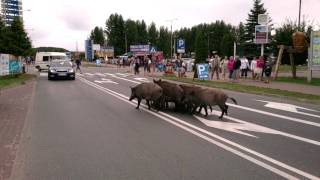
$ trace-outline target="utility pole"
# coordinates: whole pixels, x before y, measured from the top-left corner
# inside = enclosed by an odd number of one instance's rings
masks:
[[[169,21],[171,24],[170,28],[171,26],[171,34],[170,47],[170,52],[171,60],[173,56],[172,53],[172,49],[173,45],[172,47],[173,36],[172,25],[173,21],[177,20],[179,19],[176,18],[172,19],[166,20]]]
[[[303,0],[299,0],[299,11],[298,24],[298,31],[300,31],[300,26],[301,12],[301,1]]]

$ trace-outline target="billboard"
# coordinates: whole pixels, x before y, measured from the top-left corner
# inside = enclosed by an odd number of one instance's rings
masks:
[[[93,60],[94,56],[93,47],[93,41],[89,39],[90,40],[85,40],[85,58],[88,60]]]
[[[313,33],[312,31],[311,42],[311,66],[316,66],[320,67],[320,31],[314,31]]]
[[[133,52],[134,55],[146,55],[150,53],[150,45],[130,45],[130,51]]]
[[[268,43],[268,26],[266,25],[256,25],[255,28],[255,43],[258,44],[264,44]]]

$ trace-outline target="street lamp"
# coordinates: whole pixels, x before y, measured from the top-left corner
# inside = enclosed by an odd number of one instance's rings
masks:
[[[215,33],[213,31],[208,33],[207,32],[208,40],[208,56],[210,53],[209,44],[210,34]]]
[[[300,25],[301,11],[301,0],[299,0],[299,12],[298,25],[298,31],[300,31]]]
[[[172,25],[173,21],[177,20],[179,19],[176,18],[167,20],[168,21],[171,23],[171,34],[170,47],[170,52],[171,60],[173,56],[172,55],[172,46],[173,48],[172,43],[173,38]]]

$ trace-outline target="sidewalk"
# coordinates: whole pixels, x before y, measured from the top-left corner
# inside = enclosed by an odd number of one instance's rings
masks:
[[[268,88],[284,90],[303,93],[308,94],[320,95],[320,86],[306,85],[294,83],[290,83],[273,81],[271,79],[271,82],[267,84],[262,81],[254,80],[251,79],[250,74],[248,79],[240,79],[235,82],[240,84],[247,85],[248,85],[260,87],[264,87]],[[165,73],[161,72],[158,72],[144,73],[143,68],[142,66],[140,69],[140,75],[144,75],[152,77],[160,78]],[[124,67],[121,67],[121,68],[114,64],[107,64],[101,67],[115,68],[124,69],[128,71],[130,71],[129,67],[128,66]],[[279,72],[279,77],[281,76],[290,77],[292,73],[288,72]],[[189,78],[193,78],[193,72],[187,72],[186,75]],[[305,72],[299,72],[298,70],[297,74],[299,77],[303,76],[307,73]],[[231,82],[228,80],[221,80],[220,78],[219,82]],[[320,72],[317,72],[315,75],[320,78]],[[175,73],[177,77],[177,73],[175,72]],[[212,81],[216,81],[218,80],[214,80]]]
[[[257,80],[253,80],[249,77],[248,79],[240,79],[235,82],[236,83],[242,84],[245,85],[249,85],[253,86],[270,88],[275,89],[286,90],[295,92],[299,92],[309,94],[320,95],[320,86],[306,85],[294,83],[290,83],[273,81],[267,84],[262,81]],[[156,77],[160,77],[164,74],[159,72],[158,72],[155,72],[148,74],[149,76]],[[193,72],[187,72],[186,74],[187,78],[193,78]],[[214,79],[213,81],[226,82],[231,82],[228,80],[218,80]],[[175,73],[176,75],[178,74],[176,73]]]

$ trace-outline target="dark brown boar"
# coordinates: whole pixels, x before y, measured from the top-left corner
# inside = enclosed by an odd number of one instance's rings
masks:
[[[164,99],[166,103],[169,102],[174,102],[175,106],[175,108],[177,111],[179,106],[180,107],[182,103],[183,94],[183,90],[178,84],[166,81],[162,81],[161,79],[157,80],[153,79],[154,83],[160,86],[163,90]]]
[[[140,104],[142,99],[145,99],[147,103],[149,111],[150,109],[150,101],[154,101],[155,102],[160,100],[163,94],[163,91],[161,87],[156,84],[152,83],[142,83],[134,87],[131,87],[131,95],[129,99],[129,101],[134,100],[132,99],[137,98],[138,102],[136,109],[139,109]]]

